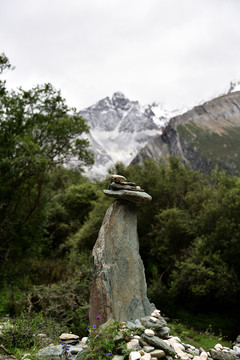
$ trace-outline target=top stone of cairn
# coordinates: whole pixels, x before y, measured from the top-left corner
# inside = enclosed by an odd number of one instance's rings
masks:
[[[103,191],[105,195],[119,199],[126,200],[139,203],[147,203],[151,201],[152,199],[153,198],[142,189],[138,185],[137,187],[135,183],[126,181],[125,177],[121,175],[114,174],[110,176],[110,180],[109,182],[108,189]]]

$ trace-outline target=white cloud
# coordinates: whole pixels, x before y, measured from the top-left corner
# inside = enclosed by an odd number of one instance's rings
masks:
[[[143,104],[159,101],[170,107],[177,107],[185,105],[192,105],[224,91],[231,80],[240,80],[240,23],[238,19],[240,4],[239,0],[107,0],[21,0],[2,0],[1,5],[0,37],[1,51],[4,51],[16,67],[15,71],[7,74],[8,85],[12,87],[21,86],[30,87],[37,83],[50,82],[60,89],[70,104],[80,108],[87,106],[106,96],[111,96],[114,91],[120,90],[132,99],[138,100]]]

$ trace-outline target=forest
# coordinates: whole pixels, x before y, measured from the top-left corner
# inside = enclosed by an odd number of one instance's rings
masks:
[[[92,272],[92,250],[106,210],[113,201],[101,192],[107,187],[109,176],[103,181],[91,181],[84,176],[83,168],[93,163],[93,157],[84,138],[79,136],[89,131],[86,121],[78,115],[77,111],[68,107],[60,92],[50,84],[39,85],[30,90],[7,90],[6,83],[1,79],[0,86],[0,295],[0,317],[8,315],[26,325],[25,334],[28,342],[27,329],[37,323],[46,328],[74,331],[83,336],[88,323],[88,303]],[[240,296],[240,179],[217,169],[205,175],[182,164],[178,158],[172,157],[166,162],[149,160],[140,165],[126,167],[120,163],[108,170],[109,174],[117,173],[136,183],[152,196],[152,202],[146,206],[138,205],[138,231],[141,257],[144,263],[148,287],[148,297],[168,318],[177,318],[205,331],[208,327],[232,340],[238,335],[240,324],[239,300]],[[0,57],[0,75],[12,69],[9,59],[3,53]],[[66,166],[68,159],[74,156],[81,160],[82,167],[73,169]],[[18,347],[18,336],[10,338]]]

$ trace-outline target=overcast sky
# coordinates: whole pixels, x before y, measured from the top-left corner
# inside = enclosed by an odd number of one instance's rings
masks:
[[[5,76],[9,87],[14,88],[21,86],[26,89],[38,84],[49,82],[62,91],[62,95],[67,99],[68,104],[80,110],[107,96],[111,96],[116,91],[121,91],[132,100],[137,100],[143,105],[159,102],[169,109],[190,106],[219,95],[228,89],[230,81],[240,81],[240,0],[0,0],[0,53],[4,52],[16,68]]]

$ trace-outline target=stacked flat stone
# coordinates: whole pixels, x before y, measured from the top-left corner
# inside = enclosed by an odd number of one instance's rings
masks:
[[[152,197],[144,191],[141,187],[137,185],[133,182],[128,182],[125,177],[121,175],[113,174],[110,178],[108,189],[103,191],[105,195],[119,199],[131,201],[137,203],[147,203],[151,201]]]
[[[127,182],[125,177],[121,175],[113,174],[115,175],[111,175],[109,183],[109,189],[114,190],[127,190],[136,191],[140,191],[144,192],[144,190],[139,186],[135,186],[137,185],[133,182]]]
[[[64,344],[75,345],[79,343],[79,336],[71,333],[62,333],[59,337],[59,338],[63,345]]]

